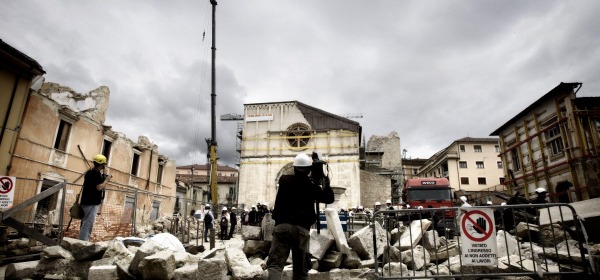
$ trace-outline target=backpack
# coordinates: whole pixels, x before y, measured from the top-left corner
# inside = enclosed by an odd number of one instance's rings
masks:
[[[228,222],[227,218],[223,215],[221,218],[220,222],[220,226],[223,227],[227,227],[228,223]]]
[[[213,217],[211,213],[209,212],[208,211],[205,215],[204,220],[205,224],[211,224],[213,220]]]

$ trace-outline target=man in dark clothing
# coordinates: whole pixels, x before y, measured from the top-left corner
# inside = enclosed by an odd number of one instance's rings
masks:
[[[530,202],[533,204],[543,204],[548,203],[546,199],[547,197],[547,193],[548,193],[546,189],[542,187],[535,189],[535,192],[537,196],[533,199]]]
[[[112,176],[110,175],[105,175],[103,172],[107,162],[106,156],[99,154],[93,157],[94,168],[88,170],[85,174],[80,203],[84,211],[84,216],[81,221],[79,237],[80,240],[89,241],[89,240],[97,214],[100,203],[101,204],[103,196],[103,192]]]
[[[244,226],[244,225],[248,225],[248,210],[246,209],[244,209],[243,213],[241,215],[241,225]]]
[[[309,252],[309,229],[316,221],[315,202],[326,203],[332,203],[334,199],[333,191],[329,185],[327,176],[324,180],[324,188],[312,181],[309,175],[312,164],[311,159],[305,154],[300,154],[294,158],[294,175],[287,175],[281,176],[273,214],[275,225],[272,244],[269,254],[267,266],[269,273],[269,279],[281,279],[282,271],[291,250],[292,250],[293,274],[293,279],[307,279],[310,262]]]
[[[213,229],[213,225],[214,217],[211,211],[211,206],[208,204],[207,203],[205,207],[204,218],[204,240],[205,242],[209,242],[208,238],[208,234],[210,229]]]
[[[258,213],[255,206],[251,206],[251,209],[248,215],[249,219],[248,223],[252,226],[256,226],[257,224],[258,217]]]
[[[230,226],[229,239],[233,238],[234,232],[235,232],[235,228],[237,224],[237,221],[236,208],[234,207],[231,208],[230,219],[231,228]]]

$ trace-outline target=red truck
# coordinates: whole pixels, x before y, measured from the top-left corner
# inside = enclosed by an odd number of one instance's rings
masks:
[[[419,208],[420,205],[423,209],[431,208],[450,208],[454,207],[452,189],[447,178],[415,178],[406,180],[403,192],[403,199],[406,204],[410,205],[411,209]],[[453,235],[455,231],[454,220],[455,214],[453,210],[449,209],[444,211],[436,211],[432,217],[437,231],[451,231],[451,235]]]

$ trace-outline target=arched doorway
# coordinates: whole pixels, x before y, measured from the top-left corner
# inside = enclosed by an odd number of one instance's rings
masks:
[[[275,179],[276,193],[278,190],[278,183],[281,176],[286,175],[293,175],[294,173],[293,163],[289,163],[282,167],[281,169],[278,173]]]
[[[560,203],[570,203],[570,200],[569,195],[570,189],[573,185],[573,184],[567,181],[562,181],[557,184],[555,191],[557,195],[558,201]]]

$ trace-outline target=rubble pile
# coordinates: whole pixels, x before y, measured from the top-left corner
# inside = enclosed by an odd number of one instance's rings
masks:
[[[347,238],[342,231],[337,229],[335,209],[331,213],[326,211],[329,229],[323,230],[318,235],[316,230],[310,230],[310,249],[312,268],[309,272],[309,279],[375,279],[375,265],[379,273],[385,276],[417,276],[434,278],[438,275],[453,275],[499,273],[550,272],[565,271],[565,259],[582,267],[587,260],[587,254],[582,259],[578,244],[567,235],[562,240],[541,233],[549,229],[532,225],[519,225],[512,234],[499,230],[496,237],[498,249],[498,266],[461,266],[460,247],[456,239],[447,240],[431,228],[431,221],[427,219],[413,221],[409,224],[396,228],[389,232],[376,223],[371,227],[365,227]],[[261,226],[245,226],[241,228],[242,242],[237,246],[222,246],[197,254],[184,252],[182,244],[165,243],[159,239],[147,239],[137,247],[120,239],[94,243],[65,237],[60,245],[44,248],[41,260],[10,264],[6,270],[6,279],[73,277],[81,279],[163,279],[167,280],[192,279],[262,279],[269,274],[266,266],[275,222],[267,214]],[[283,279],[292,279],[291,255],[283,272]],[[600,244],[586,248],[586,253],[600,257]],[[540,242],[523,241],[523,236],[529,236],[538,234]]]
[[[24,238],[21,238],[13,240],[3,239],[2,244],[0,247],[0,258],[18,257],[23,256],[35,254],[39,254],[43,250],[45,246],[40,242],[32,239]]]

